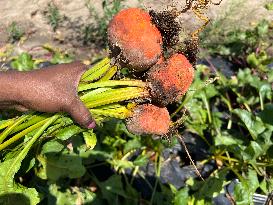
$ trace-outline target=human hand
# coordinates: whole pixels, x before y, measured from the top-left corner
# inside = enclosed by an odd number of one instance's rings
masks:
[[[32,110],[44,112],[66,112],[79,124],[83,127],[88,128],[95,128],[95,123],[88,109],[87,109],[78,96],[77,92],[77,88],[82,74],[86,71],[87,67],[83,64],[79,62],[75,62],[71,63],[51,66],[46,69],[35,70],[26,72],[12,71],[0,72],[0,109],[6,109],[13,108],[21,111]]]

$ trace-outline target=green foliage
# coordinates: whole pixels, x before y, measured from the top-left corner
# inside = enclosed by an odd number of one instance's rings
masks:
[[[53,54],[53,58],[51,59],[51,63],[56,64],[69,63],[73,61],[73,57],[68,54],[63,53],[58,51],[54,51]]]
[[[207,49],[210,54],[219,54],[231,58],[235,58],[242,60],[244,60],[249,53],[255,52],[257,48],[261,49],[265,49],[271,46],[271,40],[273,31],[269,21],[263,20],[253,28],[245,29],[246,30],[235,28],[230,31],[226,31],[225,29],[221,29],[221,24],[216,22],[212,23],[212,25],[206,29],[204,33],[202,33],[201,37],[202,45]],[[220,33],[215,34],[216,31]]]
[[[234,194],[236,202],[236,204],[242,205],[247,204],[253,204],[253,195],[258,187],[259,187],[259,183],[258,179],[257,174],[254,170],[249,170],[245,179],[241,180],[241,182],[235,186]]]
[[[88,44],[93,43],[99,46],[105,47],[107,44],[107,27],[109,22],[115,14],[119,12],[124,7],[122,3],[123,0],[112,0],[114,1],[107,0],[103,0],[102,2],[103,14],[101,15],[96,11],[92,4],[92,1],[88,0],[90,1],[86,1],[86,6],[89,10],[91,18],[95,19],[95,22],[85,26],[83,29],[83,40],[84,44]]]
[[[25,195],[29,200],[31,205],[35,205],[36,204],[40,201],[38,193],[34,188],[27,188],[19,184],[15,183],[14,178],[15,174],[19,171],[22,162],[33,145],[38,138],[49,125],[55,121],[58,117],[57,115],[50,118],[38,131],[25,145],[23,149],[19,152],[17,156],[12,158],[6,158],[5,161],[0,164],[0,177],[1,175],[0,184],[0,195],[8,194],[13,193],[19,193]]]
[[[236,175],[240,179],[240,183],[235,188],[234,196],[237,204],[253,204],[253,195],[260,186],[262,182],[258,180],[258,176],[266,179],[266,173],[270,173],[272,165],[272,134],[273,128],[271,119],[272,107],[272,99],[273,93],[271,85],[273,81],[270,77],[273,71],[267,66],[271,61],[251,60],[257,56],[251,53],[248,58],[249,63],[261,74],[253,75],[253,71],[247,68],[238,71],[237,75],[231,78],[227,78],[220,73],[215,74],[219,76],[219,80],[213,85],[209,84],[204,85],[204,81],[209,83],[209,78],[214,79],[214,74],[210,72],[206,66],[197,66],[197,71],[194,82],[191,88],[192,91],[187,93],[182,102],[189,111],[189,116],[186,121],[186,129],[195,134],[197,134],[209,145],[211,154],[211,159],[215,159],[226,167]],[[222,183],[217,186],[218,182],[214,180],[211,175],[204,183],[211,186],[205,188],[206,192],[202,194],[202,189],[199,184],[197,191],[200,196],[196,195],[192,200],[199,204],[209,204],[209,201],[206,202],[205,196],[210,197],[214,195],[209,188],[218,193],[225,182],[226,172],[221,178]],[[265,187],[269,187],[271,183],[263,181]],[[188,197],[183,189],[181,197]],[[264,194],[269,193],[266,188]],[[212,179],[212,185],[209,184]],[[261,65],[263,69],[259,69]],[[223,112],[218,111],[223,110]]]
[[[12,61],[11,64],[12,68],[13,68],[19,71],[27,71],[31,70],[35,67],[35,63],[30,54],[24,52],[21,54]]]
[[[270,11],[273,10],[273,2],[270,2],[266,4],[265,7],[266,9]]]
[[[7,29],[8,33],[8,40],[13,43],[20,40],[21,38],[24,34],[24,33],[23,29],[19,26],[18,25],[16,22],[12,22],[8,27]]]
[[[45,15],[47,19],[48,22],[52,28],[53,31],[55,32],[60,25],[61,21],[62,23],[63,17],[64,16],[61,16],[60,12],[57,6],[53,3],[49,3],[48,6],[47,11],[46,9]]]
[[[85,168],[82,164],[82,159],[78,157],[75,153],[70,153],[66,150],[65,150],[61,152],[56,152],[56,151],[48,153],[46,153],[43,155],[38,156],[38,159],[41,163],[42,167],[39,171],[39,175],[42,179],[46,179],[50,181],[57,181],[58,179],[67,177],[73,179],[82,177],[85,173]]]
[[[59,188],[56,184],[51,184],[49,187],[49,191],[51,195],[52,196],[48,199],[47,204],[69,205],[74,205],[76,201],[77,202],[87,204],[95,204],[92,202],[94,202],[96,197],[95,193],[94,193],[87,189],[76,189],[78,188],[62,190],[60,186]]]

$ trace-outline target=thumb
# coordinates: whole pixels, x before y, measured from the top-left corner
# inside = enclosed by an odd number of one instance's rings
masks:
[[[73,119],[76,122],[80,125],[85,128],[91,129],[95,128],[96,124],[92,117],[90,112],[86,106],[83,103],[80,99],[76,99],[69,107],[67,110],[67,111]]]

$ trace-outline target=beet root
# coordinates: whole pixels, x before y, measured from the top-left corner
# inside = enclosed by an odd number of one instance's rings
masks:
[[[131,118],[127,119],[126,124],[128,130],[133,133],[141,135],[142,134],[166,135],[169,131],[170,125],[171,125],[171,121],[169,113],[167,109],[165,108],[161,108],[151,104],[142,104],[144,105],[139,105],[135,108],[131,117]]]
[[[160,64],[153,66],[148,72],[148,80],[151,84],[151,95],[155,102],[163,106],[165,106],[178,100],[187,91],[191,84],[193,80],[194,76],[194,69],[193,67],[184,55],[180,54],[175,54],[166,61]]]
[[[151,19],[149,13],[141,9],[137,8],[129,8],[121,11],[113,17],[108,26],[108,38],[111,54],[122,66],[126,66],[134,71],[144,71],[148,69],[157,63],[161,56],[162,50],[162,37],[159,31],[156,26],[152,24]]]

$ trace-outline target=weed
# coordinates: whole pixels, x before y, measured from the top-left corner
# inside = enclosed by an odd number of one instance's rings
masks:
[[[83,39],[83,43],[86,45],[93,43],[97,45],[97,46],[104,47],[107,45],[107,27],[109,22],[115,14],[119,12],[124,7],[122,3],[123,0],[117,0],[109,1],[111,0],[106,0],[102,1],[103,13],[101,17],[98,12],[95,9],[90,1],[91,0],[88,0],[85,4],[89,11],[91,18],[95,20],[96,21],[86,25],[85,26],[82,31]]]
[[[265,6],[266,9],[270,11],[273,10],[273,2],[269,2],[271,3],[267,3]]]
[[[22,28],[18,26],[18,25],[14,20],[9,26],[7,30],[8,32],[8,40],[13,43],[20,40],[21,38],[25,33]]]
[[[49,3],[48,6],[47,10],[45,11],[45,15],[46,17],[48,22],[52,28],[54,32],[56,31],[63,19],[63,16],[61,15],[59,10],[57,6],[53,3]]]

